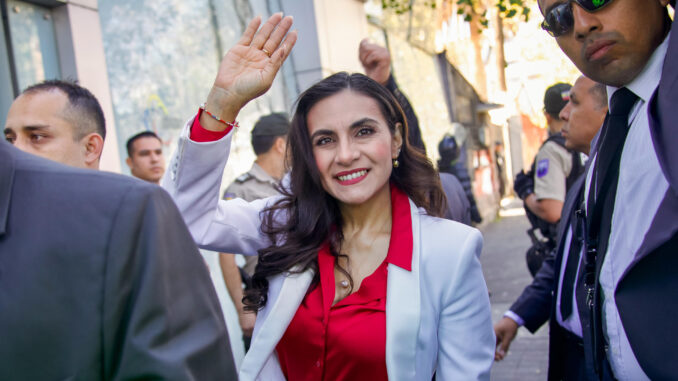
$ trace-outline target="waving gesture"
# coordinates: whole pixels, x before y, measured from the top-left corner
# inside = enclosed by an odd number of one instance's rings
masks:
[[[297,39],[296,30],[288,33],[293,21],[291,15],[283,18],[281,12],[271,16],[260,29],[261,20],[258,16],[250,22],[238,43],[229,50],[222,60],[212,89],[206,103],[206,107],[212,114],[220,116],[224,121],[234,121],[240,109],[251,100],[265,93],[270,87],[280,67],[289,54]],[[223,130],[226,126],[205,121],[204,127],[211,130]]]

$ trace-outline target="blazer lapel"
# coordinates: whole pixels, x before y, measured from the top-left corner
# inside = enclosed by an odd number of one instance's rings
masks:
[[[255,333],[250,348],[241,365],[240,378],[244,380],[255,380],[273,352],[276,346],[282,337],[303,299],[315,274],[311,269],[299,274],[281,275],[271,280],[269,287],[272,296],[275,287],[280,287],[277,297],[268,299],[268,303],[274,303],[268,308],[264,308],[257,317],[257,324],[261,318],[261,325],[255,328]]]
[[[410,200],[410,209],[412,221],[413,246],[412,261],[412,271],[408,271],[393,264],[388,264],[388,272],[386,306],[386,361],[389,380],[411,380],[416,379],[416,351],[420,322],[420,285],[419,281],[420,271],[419,265],[420,259],[420,219],[417,207]]]

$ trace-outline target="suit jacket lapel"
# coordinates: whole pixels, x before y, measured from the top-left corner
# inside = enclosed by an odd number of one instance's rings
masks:
[[[646,234],[640,247],[636,253],[633,261],[627,268],[621,278],[622,280],[626,275],[637,263],[664,243],[670,240],[674,235],[678,234],[678,198],[669,188],[666,193],[664,198],[658,207],[657,212]]]
[[[389,380],[411,380],[416,379],[416,351],[420,322],[420,286],[419,282],[420,270],[419,266],[420,258],[420,219],[417,207],[410,200],[410,209],[412,220],[413,247],[412,260],[412,271],[408,271],[393,264],[388,264],[388,271],[386,309],[386,361]]]
[[[678,26],[673,26],[670,32],[668,49],[665,57],[659,84],[649,103],[648,112],[649,124],[655,150],[662,170],[670,185],[674,196],[678,196],[678,151],[674,146],[675,138],[678,134],[678,112],[675,106],[675,102],[678,97]]]
[[[300,274],[281,275],[271,280],[269,286],[271,290],[277,285],[281,288],[275,300],[269,299],[270,308],[264,308],[257,317],[257,322],[261,321],[261,326],[254,328],[258,332],[254,337],[250,348],[241,365],[241,378],[254,380],[264,366],[282,337],[307,292],[314,275],[313,270],[308,270]]]
[[[1,142],[0,145],[0,236],[5,235],[8,223],[11,194],[15,171],[13,158],[10,152],[13,148],[7,142]]]

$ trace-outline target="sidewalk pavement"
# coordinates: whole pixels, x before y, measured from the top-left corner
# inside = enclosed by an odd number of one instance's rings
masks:
[[[525,253],[531,242],[526,233],[530,226],[524,214],[521,200],[506,200],[506,204],[500,211],[500,217],[481,228],[484,238],[484,244],[481,260],[484,274],[490,294],[493,322],[497,322],[521,293],[524,287],[532,281],[525,260]],[[517,336],[513,342],[505,359],[493,365],[491,381],[538,381],[547,379],[548,346],[548,327],[546,323],[533,335],[524,328],[520,328]]]

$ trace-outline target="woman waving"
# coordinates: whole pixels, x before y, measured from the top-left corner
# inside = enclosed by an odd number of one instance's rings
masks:
[[[259,29],[259,19],[252,20],[239,43],[224,56],[215,84],[203,109],[187,124],[163,184],[175,199],[198,245],[213,250],[260,255],[252,286],[245,296],[245,305],[258,313],[251,347],[241,366],[241,380],[430,380],[435,372],[437,380],[465,380],[488,379],[494,353],[494,341],[487,290],[477,258],[483,242],[478,230],[439,218],[446,204],[437,173],[427,158],[407,143],[407,125],[403,112],[388,90],[362,74],[337,73],[310,87],[299,97],[288,137],[290,176],[282,196],[249,203],[240,200],[218,201],[218,191],[238,111],[249,101],[264,93],[296,40],[296,32],[288,33],[293,19],[276,14]]]

